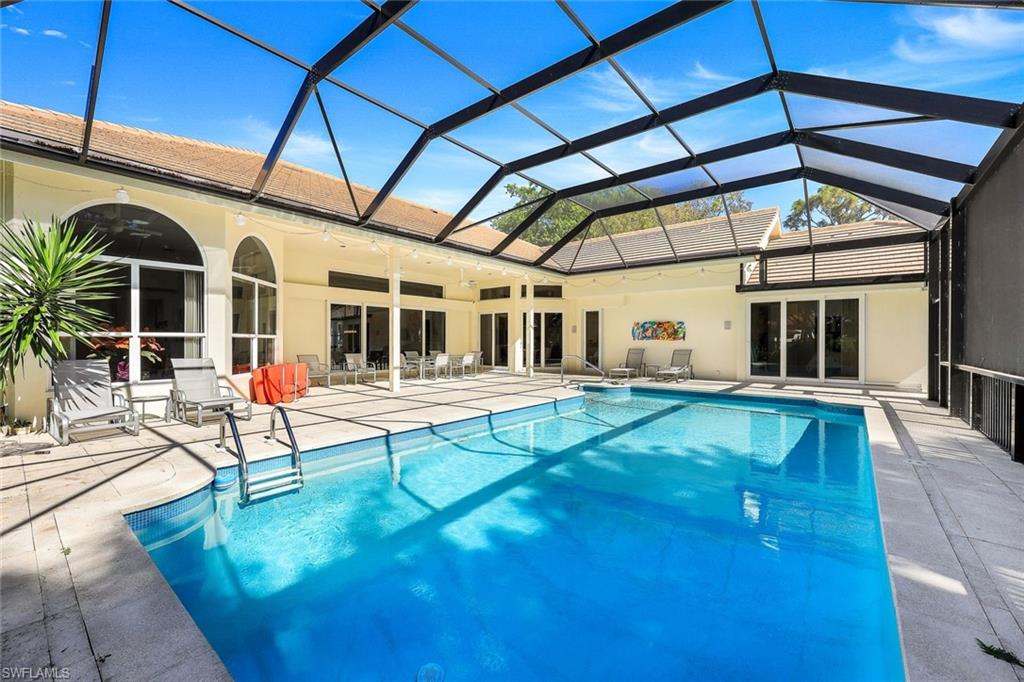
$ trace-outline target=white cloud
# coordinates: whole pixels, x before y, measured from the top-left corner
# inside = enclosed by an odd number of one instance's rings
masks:
[[[27,36],[31,34],[30,30],[19,27],[11,27],[11,31],[19,35]]]
[[[298,164],[322,170],[336,168],[337,164],[332,146],[326,135],[297,130],[292,133],[281,157]],[[250,115],[232,125],[238,131],[230,143],[243,148],[264,151],[268,150],[276,138],[279,129],[264,121]]]
[[[727,75],[715,72],[707,68],[699,61],[695,61],[694,66],[690,73],[692,77],[702,80],[723,83],[729,83],[736,82],[737,79]]]
[[[46,29],[42,31],[42,35],[49,37],[53,37],[61,39],[67,39],[67,34],[61,31],[54,29]]]
[[[63,80],[59,83],[62,85],[69,86],[74,86],[76,85],[76,81],[72,80]]]
[[[605,66],[591,69],[583,73],[582,80],[584,87],[582,101],[589,109],[613,113],[622,113],[643,110],[643,104],[622,78],[614,70]]]
[[[892,46],[892,53],[901,60],[916,64],[931,64],[961,61],[975,61],[982,56],[995,56],[1024,53],[1024,21],[1006,17],[996,12],[977,10],[965,10],[953,14],[915,13],[913,19],[919,31],[916,35],[899,37]]]

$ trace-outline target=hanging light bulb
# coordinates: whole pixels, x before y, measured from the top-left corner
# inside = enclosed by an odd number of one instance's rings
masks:
[[[114,192],[115,200],[118,203],[125,204],[129,202],[130,198],[129,194],[125,188],[121,186]]]
[[[241,227],[246,225],[247,220],[244,214],[237,212],[234,216],[234,221],[237,227]]]
[[[658,272],[656,276],[658,280],[661,280],[663,276],[661,272]]]
[[[453,265],[453,260],[451,256],[448,256],[446,260],[447,265],[450,267]]]
[[[701,266],[699,270],[699,275],[700,277],[704,277],[705,275],[705,271],[703,266]]]
[[[321,238],[322,241],[325,242],[329,241],[331,237],[326,227],[325,227],[322,233]]]
[[[410,253],[410,257],[413,259],[418,259],[418,251],[419,250],[415,249]]]
[[[478,261],[475,266],[477,271],[481,271],[482,270],[482,266],[480,262]]]
[[[503,266],[501,269],[501,274],[502,276],[506,276],[507,274],[507,268]]]
[[[368,245],[369,250],[376,252],[380,251],[380,248],[376,241],[370,241],[372,242]]]

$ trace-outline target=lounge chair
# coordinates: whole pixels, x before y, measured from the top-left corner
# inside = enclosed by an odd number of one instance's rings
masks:
[[[204,425],[204,419],[209,415],[230,412],[243,419],[251,420],[252,414],[251,402],[237,396],[231,387],[219,383],[213,359],[197,359],[171,358],[174,376],[170,399],[171,408],[174,416],[180,421],[200,427]]]
[[[678,382],[681,375],[686,380],[690,379],[692,375],[692,368],[691,363],[692,349],[675,349],[672,354],[669,366],[660,369],[655,376],[655,380],[673,380]]]
[[[123,397],[112,392],[109,362],[103,358],[58,362],[53,369],[54,393],[50,423],[51,435],[63,445],[69,444],[71,434],[114,429],[120,429],[137,436],[139,432],[139,416],[127,403]]]
[[[331,368],[329,364],[320,362],[317,354],[302,354],[297,356],[297,362],[306,364],[308,368],[308,379],[311,382],[317,379],[326,379],[327,388],[331,386]]]
[[[638,377],[643,373],[644,365],[644,356],[645,350],[642,348],[632,348],[627,351],[626,360],[617,367],[609,369],[608,374],[611,379],[628,379],[635,376]]]
[[[372,381],[376,381],[376,373],[377,369],[375,364],[371,362],[365,362],[361,354],[346,353],[342,368],[344,371],[352,373],[355,379],[355,383],[358,384],[361,376],[370,376]]]

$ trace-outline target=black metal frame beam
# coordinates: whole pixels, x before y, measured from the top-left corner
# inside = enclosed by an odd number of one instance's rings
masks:
[[[108,29],[112,0],[103,0],[94,62],[91,71],[84,122],[84,128],[81,148],[78,159],[83,164],[87,157],[91,141],[91,137],[94,120],[106,40]]]
[[[371,10],[371,14],[311,66],[287,113],[280,129],[257,176],[250,193],[253,198],[260,196],[264,190],[272,172],[284,149],[296,125],[315,86],[410,9],[419,0],[388,0],[376,10]]]
[[[798,168],[786,170],[725,183],[718,186],[711,186],[662,196],[642,201],[595,211],[585,218],[532,263],[536,266],[541,265],[577,236],[591,222],[596,219],[708,197],[787,181],[800,178],[802,171]]]
[[[775,87],[786,92],[849,102],[863,105],[991,127],[1004,128],[1013,128],[1017,126],[1017,116],[1021,109],[1019,104],[851,80],[833,77],[786,71],[780,71]]]
[[[804,177],[808,180],[837,187],[858,194],[864,195],[918,209],[936,215],[945,215],[948,210],[948,202],[943,201],[859,179],[853,178],[808,166],[804,172]]]
[[[876,163],[929,176],[961,183],[972,183],[977,169],[970,165],[886,147],[809,132],[799,132],[796,138],[796,144],[822,151]]]
[[[926,276],[924,272],[917,274],[901,274],[883,275],[849,278],[822,279],[745,285],[736,285],[736,292],[766,291],[851,286],[863,286],[902,283],[915,283],[925,281]]]
[[[504,177],[578,153],[590,150],[665,125],[753,97],[769,90],[774,76],[766,74],[668,108],[656,114],[645,115],[577,139],[521,158],[505,164],[501,169],[502,174],[488,180],[435,238],[435,242],[442,242],[454,231],[469,214],[501,181]]]
[[[931,233],[923,231],[898,233],[889,235],[852,239],[828,241],[818,241],[814,246],[806,245],[759,250],[758,253],[765,258],[769,259],[807,255],[813,252],[819,254],[824,253],[923,243],[929,241],[931,237]]]

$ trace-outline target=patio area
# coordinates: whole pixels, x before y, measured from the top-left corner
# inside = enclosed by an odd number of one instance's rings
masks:
[[[227,672],[123,519],[124,513],[179,498],[210,483],[216,468],[236,461],[231,454],[217,451],[218,425],[194,427],[149,421],[139,437],[99,437],[59,448],[47,438],[32,437],[6,444],[2,457],[3,523],[3,660],[9,666],[68,668],[73,679],[229,679]],[[1024,470],[984,437],[947,415],[919,393],[878,388],[694,380],[665,386],[666,390],[691,390],[765,396],[804,396],[865,407],[887,548],[910,679],[1024,680],[1022,671],[980,652],[974,638],[1018,650],[1024,649],[1024,533]],[[307,449],[577,397],[580,391],[561,385],[557,376],[540,375],[530,378],[493,372],[465,380],[409,381],[400,397],[388,393],[383,384],[320,388],[289,408],[300,447]],[[283,445],[265,443],[268,410],[261,405],[250,422],[239,422],[251,459],[283,453]],[[381,468],[384,476],[388,462],[372,461],[362,465]]]

